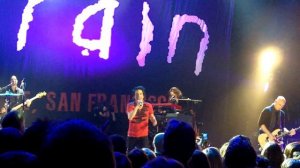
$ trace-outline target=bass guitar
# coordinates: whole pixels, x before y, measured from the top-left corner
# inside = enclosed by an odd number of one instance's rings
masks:
[[[37,94],[35,94],[37,95],[32,98],[28,100],[26,100],[26,101],[25,103],[23,103],[17,105],[10,110],[13,111],[17,110],[27,104],[28,103],[26,103],[27,102],[31,102],[30,103],[36,99],[41,98],[45,96],[46,96],[46,92],[44,91],[45,92],[40,92]]]

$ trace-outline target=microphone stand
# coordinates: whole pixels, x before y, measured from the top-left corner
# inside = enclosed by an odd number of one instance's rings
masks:
[[[2,92],[2,90],[6,90],[8,86],[9,87],[11,84],[11,83],[1,88],[0,86],[0,92]]]
[[[193,99],[187,98],[183,99],[177,99],[180,101],[184,101],[196,103],[202,102],[202,100]]]
[[[200,132],[200,130],[197,125],[197,113],[198,112],[194,111],[194,105],[203,101],[201,100],[186,98],[181,98],[183,99],[178,99],[178,101],[182,101],[187,102],[189,109],[190,112],[192,116],[192,126],[197,136],[199,136]]]
[[[21,83],[20,89],[21,88],[23,90],[22,99],[22,105],[23,103],[22,109],[24,113],[25,111],[25,84],[23,80],[25,79],[23,79]]]

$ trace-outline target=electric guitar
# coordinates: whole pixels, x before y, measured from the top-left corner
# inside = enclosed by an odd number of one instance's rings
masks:
[[[273,131],[272,134],[272,135],[276,137],[276,139],[278,140],[274,141],[280,145],[280,144],[284,142],[280,141],[280,139],[284,137],[289,134],[290,134],[291,131],[285,132],[281,132],[281,130],[279,129],[277,129]],[[266,145],[265,144],[269,142],[268,137],[269,136],[265,133],[263,133],[259,135],[258,138],[258,142],[261,148],[264,149],[262,148]],[[294,129],[296,132],[299,128],[300,130],[300,127]]]
[[[19,104],[11,109],[11,111],[13,111],[17,110],[27,104],[26,103],[28,101],[31,103],[33,100],[44,97],[45,95],[46,97],[46,92],[44,91],[45,92],[40,92],[37,94],[35,94],[37,95],[32,98],[28,100],[27,99],[25,103],[23,103]]]

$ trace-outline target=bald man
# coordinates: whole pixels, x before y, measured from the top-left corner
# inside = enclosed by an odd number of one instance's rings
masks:
[[[295,135],[296,132],[295,129],[291,129],[290,132],[289,130],[285,128],[285,114],[283,110],[282,109],[284,106],[286,102],[286,99],[282,96],[278,96],[273,103],[269,106],[264,108],[260,115],[259,121],[258,122],[259,130],[261,134],[263,133],[267,135],[267,140],[265,141],[270,141],[277,142],[278,140],[274,134],[271,133],[275,130],[281,129],[280,130],[288,133],[291,136]]]

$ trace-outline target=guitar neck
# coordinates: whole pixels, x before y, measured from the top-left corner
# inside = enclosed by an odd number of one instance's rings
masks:
[[[25,105],[25,103],[22,103],[12,108],[12,110],[17,110]],[[31,101],[32,101],[38,98],[36,95],[35,97],[34,97],[28,100]]]
[[[36,96],[34,97],[28,100],[32,101],[38,98],[38,96]]]
[[[291,132],[289,131],[290,132],[285,132],[279,135],[278,138],[281,138],[289,134]]]
[[[287,131],[289,132],[285,132],[279,135],[278,137],[281,138],[289,134],[290,134],[291,131]],[[295,129],[296,132],[299,128],[300,130],[300,127],[296,128]]]
[[[29,102],[29,106],[30,104],[33,100],[34,100],[42,97],[46,95],[46,94],[45,90],[44,92],[41,92],[39,93],[35,96],[28,100],[26,100],[26,102],[24,102],[12,108],[11,110],[17,110],[27,104],[27,101]]]

